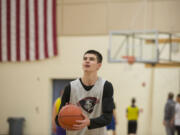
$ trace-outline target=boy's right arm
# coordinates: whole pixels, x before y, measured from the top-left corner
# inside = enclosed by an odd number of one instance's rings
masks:
[[[66,103],[69,103],[70,97],[70,84],[69,84],[65,87],[63,95],[61,99],[61,103],[58,114],[57,115],[55,119],[57,125],[59,125],[58,120],[58,115],[62,107],[66,105]]]

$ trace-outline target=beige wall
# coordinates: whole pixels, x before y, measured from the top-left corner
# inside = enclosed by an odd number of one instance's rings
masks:
[[[57,19],[58,35],[93,35],[106,34],[110,31],[115,30],[138,30],[153,29],[166,32],[180,32],[180,18],[179,14],[180,10],[180,0],[57,0]]]
[[[165,134],[162,124],[163,116],[163,108],[167,98],[167,93],[172,90],[175,94],[179,92],[180,89],[178,84],[180,80],[179,68],[159,68],[157,69],[145,68],[143,64],[136,64],[129,66],[128,64],[112,63],[107,63],[107,52],[109,39],[108,36],[85,36],[81,37],[59,37],[59,56],[48,60],[44,60],[37,62],[11,63],[0,63],[0,109],[1,107],[0,116],[0,134],[8,134],[8,127],[7,118],[12,116],[17,117],[23,116],[26,120],[25,125],[25,135],[50,135],[51,129],[52,79],[76,78],[82,76],[81,66],[82,54],[88,49],[95,49],[100,51],[104,57],[103,65],[99,73],[99,75],[108,80],[111,81],[114,87],[114,96],[117,108],[118,126],[117,130],[118,134],[125,135],[127,131],[126,128],[127,123],[125,116],[126,107],[130,104],[130,99],[134,96],[137,100],[137,105],[144,110],[139,119],[138,135],[151,135],[151,131],[155,135],[160,135]],[[142,87],[142,82],[146,82],[146,86]]]

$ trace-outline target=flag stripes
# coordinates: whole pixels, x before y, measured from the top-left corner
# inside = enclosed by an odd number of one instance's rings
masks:
[[[56,0],[0,0],[0,62],[9,61],[30,61],[43,59],[58,55],[57,51],[56,26]]]

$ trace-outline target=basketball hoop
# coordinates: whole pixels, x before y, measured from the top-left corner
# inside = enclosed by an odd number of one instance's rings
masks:
[[[135,60],[135,57],[133,56],[129,56],[128,59],[128,63],[130,64],[134,64]]]
[[[124,59],[127,59],[128,64],[131,64],[129,65],[134,64],[135,60],[135,57],[133,56],[123,56]]]

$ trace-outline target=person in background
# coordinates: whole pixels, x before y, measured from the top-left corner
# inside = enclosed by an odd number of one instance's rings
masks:
[[[164,118],[163,125],[165,126],[166,132],[167,135],[174,135],[175,128],[174,127],[173,121],[175,112],[175,102],[173,100],[174,94],[170,92],[168,95],[168,99],[165,105],[164,112]]]
[[[174,120],[175,130],[176,130],[178,135],[180,135],[180,94],[178,94],[176,100],[177,98],[177,103],[175,105],[175,115]]]
[[[57,123],[55,121],[56,115],[58,115],[59,110],[61,103],[61,98],[63,94],[63,91],[65,90],[60,90],[60,95],[55,101],[53,106],[52,121],[52,126],[53,130],[52,128],[54,134],[55,133],[57,135],[66,135],[66,133],[65,129],[64,129],[61,127],[55,124]]]
[[[131,105],[127,108],[126,115],[128,122],[128,135],[135,135],[137,131],[137,122],[139,115],[139,108],[135,105],[136,99],[134,98],[132,98],[131,103]]]
[[[115,102],[114,104],[113,111],[112,120],[110,124],[108,126],[107,124],[107,129],[108,131],[112,130],[112,134],[115,135],[116,135],[116,128],[117,122],[116,111]]]

